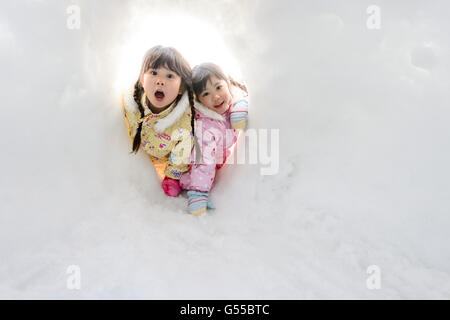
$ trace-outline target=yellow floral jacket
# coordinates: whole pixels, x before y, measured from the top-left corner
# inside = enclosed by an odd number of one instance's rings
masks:
[[[133,91],[130,90],[122,95],[122,103],[124,110],[125,121],[127,126],[130,139],[133,142],[140,121],[142,121],[141,140],[141,148],[149,155],[160,177],[166,176],[178,180],[184,172],[189,171],[190,157],[193,144],[191,121],[191,112],[187,93],[184,93],[178,103],[173,103],[169,108],[158,114],[152,113],[145,102],[145,93],[140,99],[145,111],[145,115],[141,120],[141,114],[133,97]]]

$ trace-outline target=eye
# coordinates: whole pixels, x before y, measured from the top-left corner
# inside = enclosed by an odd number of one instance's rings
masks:
[[[173,74],[169,74],[168,73],[167,78],[172,79],[174,78],[174,75]]]
[[[209,95],[209,93],[207,92],[201,95],[204,97],[205,97]]]
[[[223,87],[220,85],[216,87],[216,90],[219,90]]]
[[[150,72],[150,74],[154,76],[157,75],[157,72],[153,70],[153,71]]]

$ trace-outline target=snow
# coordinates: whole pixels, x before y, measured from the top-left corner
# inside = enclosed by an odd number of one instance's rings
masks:
[[[376,1],[381,10],[381,30],[369,30],[366,26],[368,4],[360,2],[255,1],[28,1],[0,3],[1,114],[0,143],[2,154],[0,165],[0,298],[7,299],[109,299],[358,299],[450,299],[450,223],[449,114],[449,4],[443,0],[427,6],[423,1]],[[199,218],[186,214],[186,194],[176,199],[165,197],[146,154],[131,155],[122,117],[117,88],[127,44],[138,42],[140,21],[170,12],[212,28],[203,39],[172,19],[159,20],[140,45],[147,49],[168,30],[184,39],[179,51],[188,52],[192,62],[199,47],[197,58],[215,60],[214,50],[220,48],[218,57],[242,73],[251,93],[250,128],[280,129],[280,171],[274,175],[261,175],[262,164],[228,165],[220,170],[211,198],[217,209]],[[81,7],[81,29],[68,30],[66,8],[73,3]],[[73,264],[81,268],[81,290],[68,290],[66,269]],[[368,290],[366,269],[373,264],[381,268],[381,289]],[[226,44],[226,49],[208,43]]]

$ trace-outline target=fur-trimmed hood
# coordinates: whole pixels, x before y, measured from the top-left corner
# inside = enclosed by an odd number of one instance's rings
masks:
[[[178,103],[174,107],[175,101],[169,108],[173,108],[168,115],[163,118],[159,119],[154,126],[154,130],[159,133],[163,132],[177,122],[183,115],[189,107],[189,99],[186,91],[182,96]],[[124,100],[125,108],[130,112],[139,112],[138,106],[134,99],[133,95],[134,91],[134,86],[132,88],[126,91],[124,95]],[[147,103],[143,103],[144,111],[144,117],[152,113],[146,104]]]

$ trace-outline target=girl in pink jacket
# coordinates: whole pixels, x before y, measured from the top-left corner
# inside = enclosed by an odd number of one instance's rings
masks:
[[[188,210],[191,214],[198,215],[205,213],[207,208],[214,208],[208,200],[208,194],[212,187],[215,178],[216,170],[222,167],[236,142],[240,130],[245,129],[248,116],[248,97],[246,87],[238,83],[225,75],[219,66],[211,63],[204,63],[195,67],[192,72],[192,84],[196,99],[194,106],[195,110],[195,146],[191,154],[191,170],[181,175],[180,186],[188,191]]]

